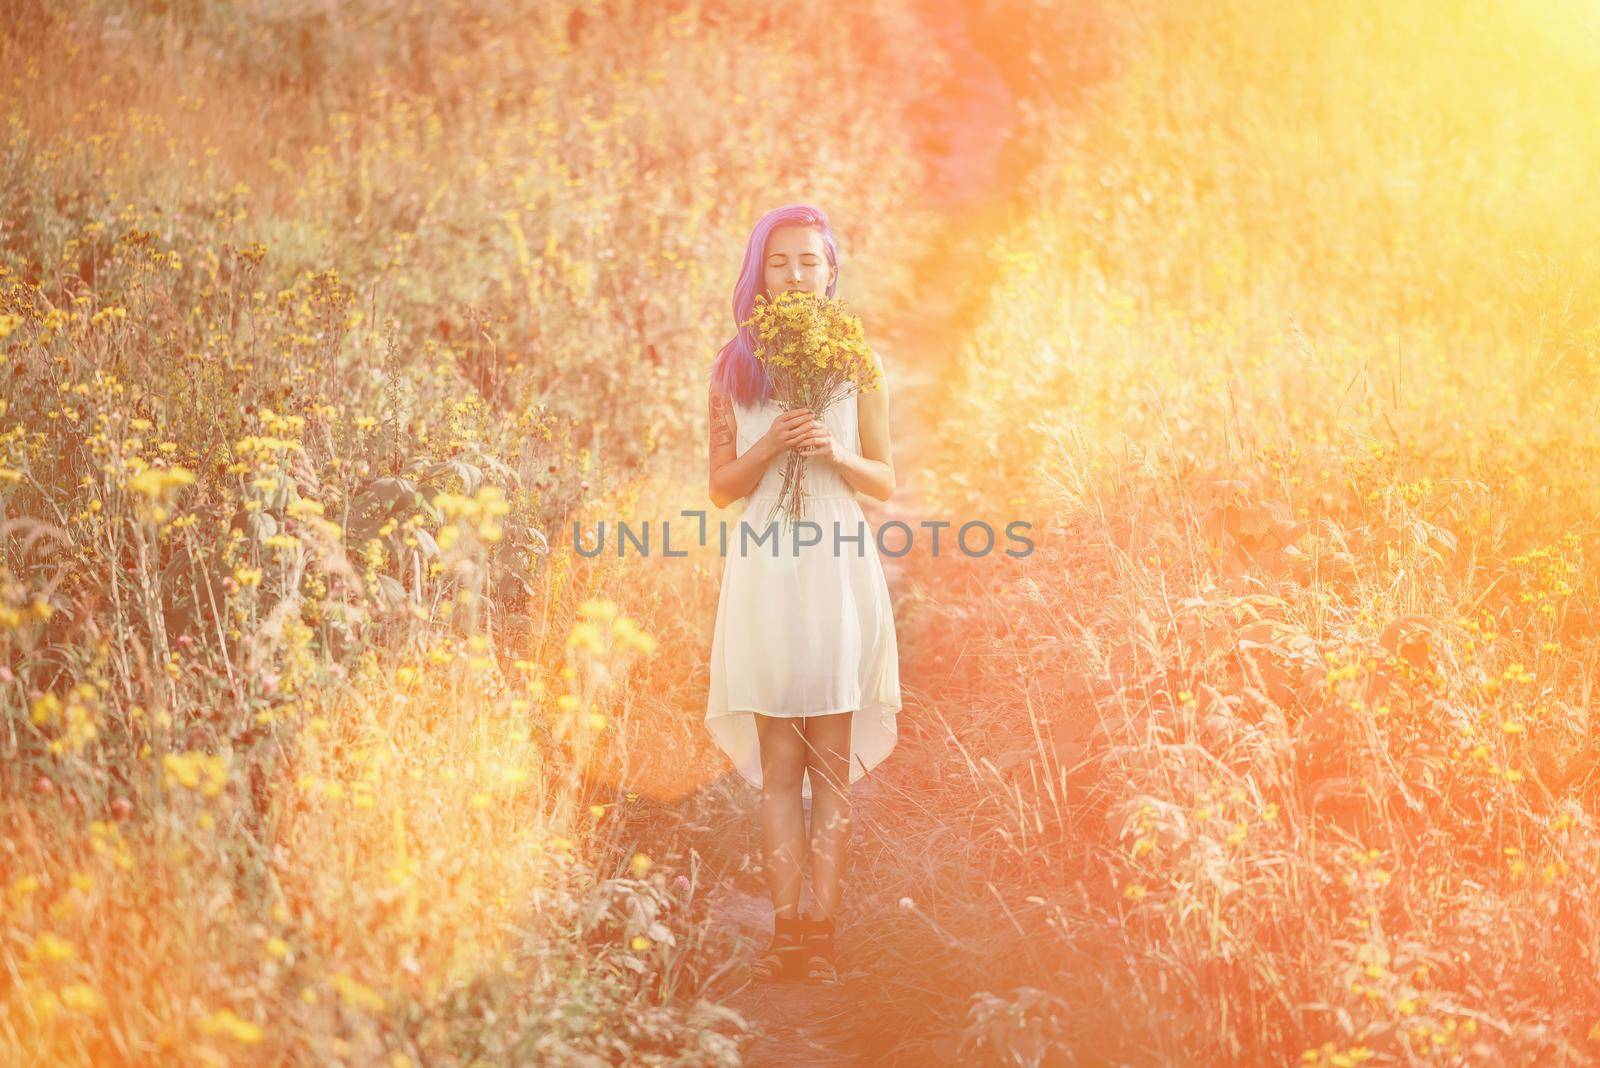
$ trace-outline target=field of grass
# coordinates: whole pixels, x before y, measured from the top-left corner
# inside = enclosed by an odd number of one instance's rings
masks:
[[[725,335],[727,275],[758,212],[800,192],[829,202],[852,259],[851,298],[870,303],[905,286],[886,256],[891,211],[914,177],[891,80],[926,76],[934,63],[910,14],[893,3],[839,19],[775,8],[754,23],[733,5],[392,3],[331,6],[88,3],[20,5],[0,34],[6,93],[0,147],[0,593],[0,924],[0,1060],[9,1063],[735,1063],[739,1024],[702,995],[731,953],[693,918],[696,872],[658,860],[619,827],[632,794],[614,788],[637,695],[632,675],[682,623],[609,560],[583,560],[559,536],[569,515],[618,510],[646,479],[684,491],[703,440],[704,372]],[[675,576],[703,601],[710,571]]]
[[[1297,7],[1225,0],[1184,8],[1141,4],[1123,14],[1131,49],[1114,76],[1035,128],[1035,210],[995,244],[1004,274],[948,385],[936,481],[949,514],[1030,515],[1052,532],[1005,583],[942,568],[920,662],[949,664],[934,698],[951,732],[931,745],[900,826],[946,903],[929,917],[959,940],[921,967],[961,975],[927,1011],[929,1026],[963,1008],[994,1021],[992,1056],[1028,1064],[1030,1044],[1145,1063],[1583,1064],[1600,1056],[1595,709],[1600,327],[1596,220],[1580,206],[1600,153],[1593,126],[1600,26],[1582,5],[1323,4]]]
[[[720,883],[757,885],[754,812],[699,727],[719,563],[713,550],[641,561],[571,552],[570,526],[704,509],[704,387],[745,235],[763,210],[797,199],[824,204],[845,244],[840,292],[873,322],[914,317],[957,286],[976,311],[939,349],[916,455],[897,456],[941,519],[1032,520],[1039,550],[1023,560],[912,557],[896,596],[906,706],[899,751],[882,766],[848,889],[858,1054],[886,1063],[1589,1064],[1600,1055],[1600,862],[1595,725],[1600,233],[1585,193],[1599,162],[1600,26],[1584,5],[1209,1],[1196,5],[972,2],[975,33],[1006,66],[1022,115],[1009,150],[1027,169],[1001,225],[941,288],[914,270],[954,220],[917,197],[924,144],[904,108],[950,69],[921,4],[892,0],[855,8],[585,2],[308,5],[75,1],[15,4],[0,39],[0,1063],[738,1064],[748,1025],[722,1003],[740,962],[708,901]]]

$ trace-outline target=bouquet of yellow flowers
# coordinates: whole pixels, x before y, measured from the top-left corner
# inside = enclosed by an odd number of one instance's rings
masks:
[[[878,387],[878,375],[860,320],[839,300],[804,291],[781,292],[775,300],[758,295],[753,315],[742,324],[753,328],[756,353],[774,386],[773,398],[787,410],[803,406],[820,418],[832,404]],[[791,451],[786,465],[779,499],[766,521],[781,511],[794,520],[803,517],[803,456]]]

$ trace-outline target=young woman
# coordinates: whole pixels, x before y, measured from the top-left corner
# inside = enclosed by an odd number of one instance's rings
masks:
[[[706,726],[746,780],[761,790],[760,826],[775,923],[772,941],[754,967],[757,978],[795,977],[838,982],[832,943],[851,831],[850,785],[884,759],[895,746],[900,698],[897,646],[889,594],[874,536],[855,494],[887,500],[897,487],[890,452],[887,382],[834,404],[820,418],[805,409],[783,411],[754,352],[749,329],[742,326],[715,359],[709,391],[709,482],[711,498],[719,509],[743,498],[747,506],[729,534],[711,655]],[[757,296],[800,290],[833,296],[838,273],[836,244],[822,210],[792,204],[765,214],[750,236],[733,302],[736,324],[751,316]],[[804,517],[820,528],[820,543],[815,530],[767,526],[765,517],[779,495],[788,452],[804,456]],[[817,917],[800,913],[802,871],[808,852]],[[811,828],[806,829],[803,799],[811,801]]]

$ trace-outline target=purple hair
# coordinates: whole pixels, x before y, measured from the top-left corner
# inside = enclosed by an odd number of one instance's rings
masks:
[[[734,322],[741,323],[753,314],[757,297],[764,289],[763,277],[767,241],[772,231],[783,226],[807,226],[820,231],[830,266],[838,266],[837,246],[825,213],[821,209],[805,204],[791,204],[770,211],[759,220],[750,235],[733,299]],[[716,387],[741,405],[751,406],[770,397],[772,387],[769,377],[756,357],[750,327],[739,326],[735,335],[719,352],[712,366],[711,380]],[[827,295],[833,298],[837,276],[829,284]]]

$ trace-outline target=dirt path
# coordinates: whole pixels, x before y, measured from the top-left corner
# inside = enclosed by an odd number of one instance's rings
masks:
[[[917,524],[925,517],[922,466],[917,461],[935,432],[939,386],[987,295],[986,246],[1001,218],[1010,189],[1001,154],[1015,114],[1010,90],[996,68],[970,45],[958,8],[929,1],[925,16],[955,58],[955,79],[916,106],[929,162],[929,180],[922,197],[945,220],[937,236],[919,257],[914,272],[927,303],[902,309],[895,319],[875,325],[874,344],[883,353],[892,386],[892,434],[900,487],[892,500],[881,505],[864,498],[862,504],[874,529],[896,518],[911,527],[920,543],[927,535]],[[724,1001],[751,1021],[757,1034],[742,1051],[746,1064],[754,1066],[833,1066],[866,1063],[882,1056],[884,1036],[862,1033],[863,1014],[854,1009],[877,998],[875,978],[856,962],[848,899],[837,937],[845,984],[832,988],[796,983],[750,985]],[[711,908],[713,926],[740,933],[749,956],[764,948],[773,926],[769,899],[753,887],[724,886]],[[853,851],[886,848],[873,816],[880,784],[869,775],[854,785]],[[883,557],[892,596],[897,606],[913,591],[916,581],[901,558]],[[902,651],[903,723],[918,716],[917,670]]]

